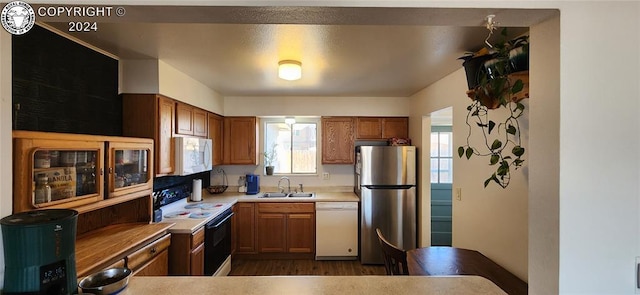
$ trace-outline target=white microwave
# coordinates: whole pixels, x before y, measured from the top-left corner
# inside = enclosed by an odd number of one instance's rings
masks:
[[[174,140],[175,153],[176,157],[175,160],[176,168],[175,175],[187,175],[212,170],[212,140],[192,137],[175,137]]]

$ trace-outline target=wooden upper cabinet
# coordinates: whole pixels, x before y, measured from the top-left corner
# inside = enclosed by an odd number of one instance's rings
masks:
[[[354,164],[354,134],[355,120],[351,117],[322,117],[322,164]]]
[[[219,165],[223,164],[223,136],[224,128],[223,117],[209,112],[208,117],[208,138],[212,140],[213,144],[212,165]]]
[[[182,135],[191,135],[201,137],[207,137],[208,135],[207,128],[208,130],[207,119],[207,112],[203,110],[181,102],[176,102],[176,126],[175,133]]]
[[[207,125],[208,117],[208,112],[198,108],[194,108],[193,113],[193,134],[194,136],[203,137],[208,137],[208,123]]]
[[[172,99],[161,95],[151,94],[123,94],[123,135],[128,136],[150,138],[154,139],[155,170],[155,176],[162,176],[174,173],[174,152],[172,139],[175,121],[176,107],[176,102]],[[153,114],[152,118],[144,114]]]
[[[258,125],[257,117],[224,117],[224,145],[223,152],[224,158],[223,163],[233,165],[258,165],[258,155],[257,151],[258,141],[257,135]]]
[[[364,140],[386,140],[393,137],[404,138],[408,137],[408,117],[359,117],[356,119],[357,139]]]
[[[192,106],[178,102],[176,105],[176,126],[175,133],[185,135],[194,135],[193,116],[193,112],[194,110]]]
[[[382,138],[382,118],[374,117],[358,117],[356,120],[357,139],[378,139]]]
[[[385,139],[396,137],[399,138],[409,138],[408,129],[408,117],[393,117],[391,118],[382,118],[382,138]]]

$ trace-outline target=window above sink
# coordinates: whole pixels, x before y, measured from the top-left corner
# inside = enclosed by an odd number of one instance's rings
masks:
[[[319,159],[317,145],[317,129],[319,118],[315,117],[295,118],[295,123],[289,122],[289,124],[285,122],[285,117],[269,118],[263,119],[264,136],[262,144],[262,152],[270,152],[275,150],[275,158],[272,164],[274,167],[274,174],[301,175],[317,174],[318,160]],[[288,120],[293,117],[287,117]]]

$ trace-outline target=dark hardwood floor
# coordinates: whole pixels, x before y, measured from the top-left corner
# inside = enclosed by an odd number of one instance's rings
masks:
[[[386,275],[386,273],[383,265],[362,265],[358,260],[350,261],[335,261],[297,260],[265,260],[235,259],[232,259],[232,268],[229,276],[266,276],[299,275],[328,276]]]

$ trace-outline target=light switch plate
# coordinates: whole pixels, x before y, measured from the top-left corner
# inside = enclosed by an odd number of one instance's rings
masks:
[[[323,175],[323,180],[328,180],[330,176],[328,172],[325,172],[321,175]]]

